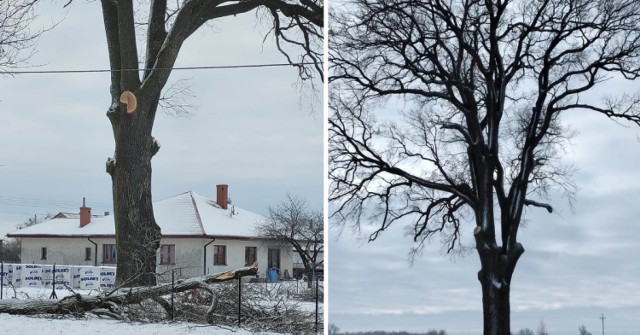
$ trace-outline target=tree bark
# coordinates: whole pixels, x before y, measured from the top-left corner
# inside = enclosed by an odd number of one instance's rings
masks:
[[[151,134],[152,122],[145,116],[156,113],[148,110],[137,110],[130,114],[126,112],[126,105],[120,104],[114,104],[108,114],[111,121],[115,137],[115,157],[107,162],[107,170],[112,178],[112,182],[117,253],[117,265],[116,284],[127,287],[150,285],[156,285],[155,267],[156,263],[156,252],[160,244],[161,234],[160,228],[155,221],[151,193],[151,158],[160,148]],[[148,109],[149,103],[138,103],[139,109]],[[152,104],[152,109],[156,108],[157,104]]]
[[[484,325],[484,335],[501,335],[510,334],[510,303],[509,299],[510,289],[509,285],[504,283],[504,278],[500,278],[498,271],[491,271],[481,270],[478,274],[478,278],[481,283],[482,289],[482,294]]]
[[[155,269],[156,261],[156,252],[160,242],[161,232],[154,219],[151,192],[151,158],[158,151],[159,147],[151,135],[155,115],[162,86],[158,86],[145,92],[140,89],[141,84],[138,72],[138,61],[136,44],[133,5],[131,1],[113,2],[102,0],[102,6],[104,23],[107,40],[111,72],[111,92],[112,103],[107,113],[113,129],[115,144],[115,153],[113,158],[108,159],[106,169],[112,179],[117,259],[116,285],[128,287],[150,285],[156,285]],[[131,105],[120,103],[120,95],[126,91],[131,92],[137,99],[136,109],[132,110]]]
[[[524,249],[520,243],[515,243],[511,248],[503,248],[498,246],[494,243],[486,243],[482,241],[482,233],[476,233],[477,249],[481,263],[481,269],[478,273],[478,279],[481,283],[482,291],[484,335],[501,335],[510,334],[510,283],[515,266]]]
[[[306,268],[307,276],[307,288],[312,288],[312,284],[314,279],[314,269],[310,266]]]

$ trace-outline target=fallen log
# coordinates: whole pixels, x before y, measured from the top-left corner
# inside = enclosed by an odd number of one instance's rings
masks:
[[[238,269],[179,281],[174,286],[170,283],[156,286],[144,287],[122,288],[94,296],[75,294],[59,299],[18,300],[14,299],[0,301],[0,313],[23,315],[46,314],[64,314],[81,315],[95,310],[104,315],[120,315],[119,310],[121,306],[140,303],[145,300],[157,298],[172,293],[178,293],[205,287],[210,284],[228,281],[247,276],[256,276],[258,269],[256,263],[252,266]]]

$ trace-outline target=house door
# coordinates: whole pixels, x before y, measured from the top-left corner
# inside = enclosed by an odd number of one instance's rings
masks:
[[[280,267],[280,249],[270,249],[272,248],[268,249],[268,266],[269,268],[274,267],[278,269],[279,271]]]

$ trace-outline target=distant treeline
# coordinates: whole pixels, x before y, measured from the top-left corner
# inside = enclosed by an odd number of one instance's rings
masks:
[[[403,331],[397,332],[376,331],[360,332],[350,332],[338,333],[335,335],[447,335],[447,332],[444,330],[430,330],[425,333],[412,333]]]

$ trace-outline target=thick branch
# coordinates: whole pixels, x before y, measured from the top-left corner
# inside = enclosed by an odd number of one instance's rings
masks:
[[[150,11],[148,24],[149,26],[147,34],[147,47],[145,67],[145,78],[149,75],[150,69],[154,64],[158,53],[162,46],[167,34],[165,27],[165,18],[167,7],[167,0],[154,0],[150,2]]]
[[[120,94],[122,92],[120,79],[121,73],[120,68],[121,70],[120,45],[119,30],[118,26],[117,9],[114,3],[109,0],[101,0],[104,24],[106,34],[108,51],[110,64],[110,69],[118,71],[111,71],[111,85],[110,89],[113,103],[117,101]]]
[[[151,299],[165,295],[172,292],[177,293],[199,288],[208,284],[222,282],[236,279],[247,276],[255,276],[258,270],[257,263],[250,267],[240,268],[236,270],[218,273],[202,277],[193,278],[185,280],[176,284],[173,288],[171,283],[152,287],[143,287],[124,289],[120,289],[103,295],[95,296],[84,296],[77,294],[60,299],[50,300],[4,300],[0,301],[0,313],[18,314],[22,315],[43,314],[82,314],[96,309],[109,308],[112,304],[121,305],[135,304],[147,299]]]
[[[553,209],[551,205],[544,203],[543,203],[528,199],[525,199],[524,202],[525,205],[530,206],[539,207],[547,209],[548,212],[551,213],[553,212]]]
[[[125,70],[121,75],[121,90],[135,91],[140,84],[138,69],[138,58],[135,31],[133,1],[119,1],[116,3],[117,9],[119,48],[122,67],[114,70]]]

